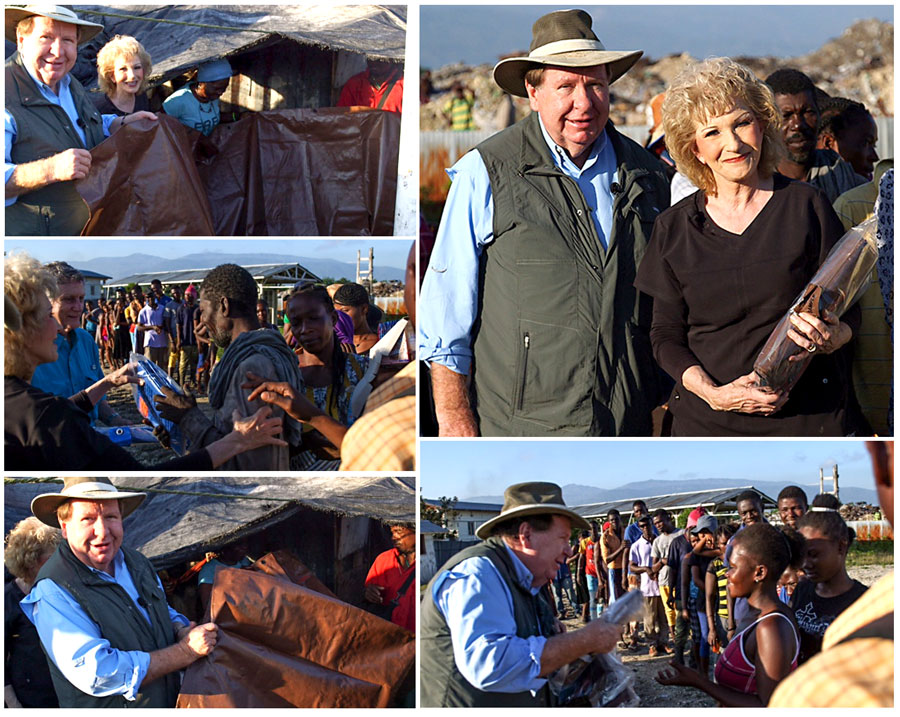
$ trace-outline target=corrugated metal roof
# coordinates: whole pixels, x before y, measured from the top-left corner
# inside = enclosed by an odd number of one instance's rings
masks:
[[[483,503],[475,502],[458,501],[452,504],[452,510],[486,511],[496,513],[500,512],[502,508],[502,504]],[[440,507],[440,502],[433,499],[424,499],[425,503],[433,507]]]
[[[428,520],[421,519],[419,527],[419,532],[423,534],[434,533],[443,533],[447,532],[447,530],[436,524]]]
[[[675,511],[702,506],[714,513],[736,512],[735,499],[742,492],[752,490],[761,496],[764,508],[777,508],[777,502],[753,486],[704,490],[650,497],[637,497],[625,500],[590,504],[573,507],[574,511],[587,518],[604,516],[612,509],[616,509],[623,515],[632,514],[634,500],[644,500],[650,512],[660,508]]]
[[[320,281],[319,277],[298,263],[282,263],[276,264],[247,265],[243,266],[253,277],[257,282],[262,283],[277,281],[280,277],[286,284],[301,280]],[[106,283],[106,287],[125,286],[132,283],[141,284],[147,284],[154,279],[159,279],[163,284],[201,282],[214,267],[198,269],[190,269],[133,274],[122,278],[114,279]]]

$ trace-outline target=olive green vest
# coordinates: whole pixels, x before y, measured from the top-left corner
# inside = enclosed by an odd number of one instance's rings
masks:
[[[616,156],[618,189],[614,196],[612,229],[608,250],[603,248],[584,198],[575,181],[556,168],[541,131],[537,112],[478,146],[492,185],[494,241],[487,245],[481,257],[479,318],[473,327],[473,400],[482,436],[587,436],[650,435],[652,411],[664,398],[649,339],[652,299],[633,288],[636,270],[644,254],[657,213],[669,206],[669,187],[659,161],[607,124],[606,131]]]
[[[86,148],[64,110],[45,99],[24,67],[18,53],[14,53],[5,63],[5,106],[15,119],[17,134],[11,152],[11,161],[17,165],[46,158],[72,148],[91,149],[104,140],[101,116],[76,78],[71,77],[70,89],[75,106],[82,121],[87,143]],[[89,218],[89,209],[75,188],[74,181],[54,183],[19,197],[13,205],[6,207],[6,235],[79,235]]]
[[[37,581],[48,578],[67,591],[98,626],[102,637],[109,641],[111,647],[118,650],[152,652],[169,646],[176,641],[165,595],[158,584],[151,562],[138,552],[123,547],[125,562],[134,584],[152,621],[152,627],[123,588],[98,576],[76,558],[64,540],[38,574]],[[48,655],[48,666],[61,707],[121,708],[126,707],[174,707],[179,692],[179,678],[177,672],[165,675],[145,686],[141,685],[136,699],[128,702],[123,696],[96,697],[86,694],[70,683]]]
[[[496,567],[510,590],[512,597],[517,636],[521,638],[553,634],[554,619],[551,609],[540,595],[533,595],[516,581],[514,567],[509,552],[501,538],[493,537],[486,541],[461,551],[443,565],[424,591],[420,613],[420,695],[422,707],[551,707],[551,694],[546,686],[533,696],[530,692],[514,693],[492,693],[477,689],[463,677],[455,663],[451,638],[451,630],[444,617],[434,604],[432,589],[436,577],[466,559],[476,557],[488,557]],[[484,595],[485,601],[499,600],[502,596]]]

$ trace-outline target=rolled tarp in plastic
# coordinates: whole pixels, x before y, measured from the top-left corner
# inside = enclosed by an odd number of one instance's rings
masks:
[[[273,110],[249,114],[236,123],[219,125],[208,138],[161,113],[156,122],[145,120],[130,123],[92,150],[92,168],[89,176],[75,184],[92,213],[82,234],[93,236],[124,235],[317,236],[392,235],[397,178],[400,119],[395,113],[372,110],[354,111],[343,108]]]
[[[192,664],[186,672],[177,706],[212,708],[254,707],[386,707],[393,704],[414,664],[415,647],[414,634],[342,601],[295,584],[283,578],[254,571],[223,568],[216,573],[210,604],[210,616],[220,629],[214,653]]]

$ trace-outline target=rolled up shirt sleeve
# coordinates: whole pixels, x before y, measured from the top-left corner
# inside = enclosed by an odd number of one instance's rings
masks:
[[[482,250],[493,238],[493,204],[489,176],[478,150],[471,150],[447,171],[452,183],[417,306],[418,316],[418,358],[443,365],[457,373],[468,375],[472,359],[471,330],[477,317],[479,300],[479,264]]]
[[[118,115],[114,114],[101,114],[102,122],[102,129],[104,136],[109,137],[111,134],[110,128],[113,121],[119,117]]]
[[[451,627],[451,637],[456,665],[465,679],[478,689],[489,692],[510,693],[540,690],[548,680],[539,677],[541,669],[540,660],[547,638],[540,636],[518,638],[511,593],[489,558],[477,557],[464,561],[438,578],[432,589],[432,599]]]
[[[130,702],[135,700],[150,663],[150,653],[139,651],[125,651],[112,648],[107,640],[101,637],[98,627],[71,596],[50,580],[46,579],[39,582],[20,604],[23,611],[36,627],[42,644],[53,662],[71,684],[83,692],[98,697],[120,695]]]

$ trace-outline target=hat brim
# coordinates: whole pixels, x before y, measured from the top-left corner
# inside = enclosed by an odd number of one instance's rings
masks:
[[[489,537],[494,526],[511,518],[524,518],[530,515],[561,515],[570,519],[573,528],[590,529],[589,523],[581,516],[565,506],[558,504],[534,504],[519,506],[506,512],[503,512],[487,521],[476,529],[476,536],[484,541]]]
[[[7,40],[16,43],[16,27],[21,20],[33,16],[42,16],[58,21],[82,27],[78,44],[79,46],[89,41],[104,29],[103,25],[79,19],[75,20],[49,12],[45,13],[38,13],[26,8],[6,7],[5,12],[5,35]]]
[[[642,55],[643,51],[580,50],[572,52],[543,56],[509,58],[498,62],[493,71],[493,80],[505,91],[518,97],[527,97],[524,77],[527,71],[536,67],[553,66],[579,68],[605,65],[609,66],[609,84],[613,83],[628,71]]]
[[[31,502],[31,512],[43,523],[59,530],[60,526],[57,517],[57,510],[65,502],[72,500],[85,500],[89,501],[108,500],[119,500],[121,513],[123,519],[133,512],[146,498],[146,493],[99,491],[89,491],[81,494],[69,495],[58,493],[49,493],[36,496]]]

